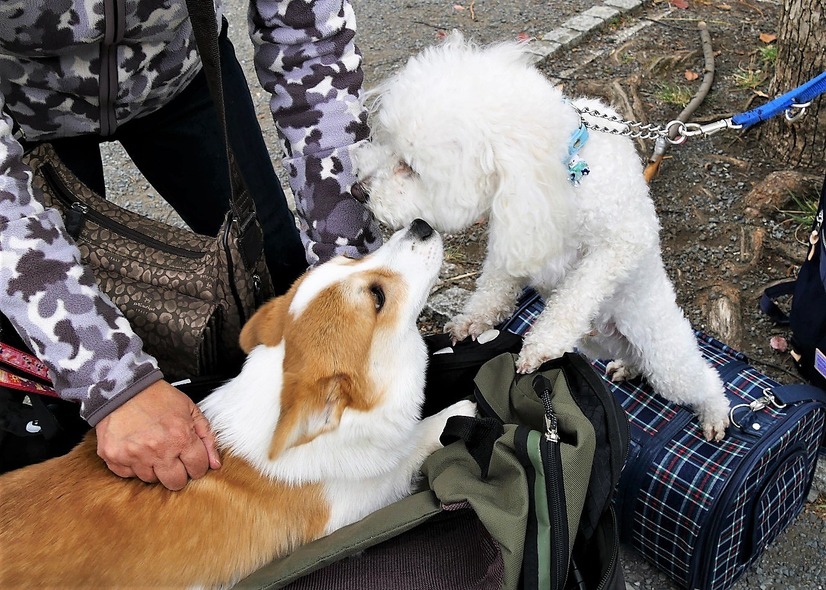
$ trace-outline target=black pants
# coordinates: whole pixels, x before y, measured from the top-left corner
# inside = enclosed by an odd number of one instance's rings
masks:
[[[216,110],[209,93],[203,70],[183,92],[158,111],[123,124],[110,136],[87,135],[50,141],[66,165],[86,184],[105,196],[104,176],[99,146],[104,141],[119,141],[141,172],[155,189],[175,210],[194,232],[206,235],[216,235],[229,207],[230,185],[226,154]],[[244,74],[235,56],[234,48],[227,37],[226,24],[219,40],[223,84],[230,140],[240,170],[254,201],[263,230],[265,255],[277,294],[283,293],[307,267],[304,252],[293,216],[265,145]]]

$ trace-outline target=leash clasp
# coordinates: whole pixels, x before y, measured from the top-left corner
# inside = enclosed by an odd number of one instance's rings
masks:
[[[795,103],[791,105],[784,112],[785,117],[787,121],[791,123],[796,121],[805,115],[807,108],[811,105],[811,101],[804,103]],[[797,112],[794,110],[797,109]]]
[[[729,417],[731,424],[738,428],[742,429],[743,425],[744,419],[735,419],[735,413],[739,410],[747,410],[746,414],[744,414],[744,418],[761,411],[766,408],[770,407],[777,410],[783,410],[787,405],[779,401],[769,388],[763,390],[763,396],[754,400],[749,403],[743,403],[733,406],[730,410]]]
[[[672,121],[665,127],[671,136],[672,128],[676,128],[676,137],[668,140],[673,144],[682,144],[688,137],[709,136],[727,129],[739,129],[743,126],[733,123],[731,117],[703,125],[695,123],[687,123],[677,120]]]

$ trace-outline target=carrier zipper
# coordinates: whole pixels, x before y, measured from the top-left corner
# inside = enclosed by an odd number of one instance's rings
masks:
[[[83,217],[87,217],[93,220],[99,226],[114,230],[127,236],[140,243],[150,246],[155,249],[182,257],[194,259],[202,258],[206,253],[181,248],[167,244],[122,224],[103,215],[88,206],[67,190],[65,185],[51,164],[45,164],[41,167],[45,180],[59,201],[64,204],[71,213],[67,213],[67,220],[71,215],[71,224],[78,225],[77,232],[79,233]],[[67,232],[69,229],[67,221]]]
[[[640,435],[640,443],[641,450],[637,458],[624,476],[628,478],[630,484],[625,487],[625,493],[619,494],[617,498],[619,506],[621,524],[619,528],[621,537],[627,541],[631,541],[634,521],[635,505],[633,494],[639,490],[643,478],[647,471],[652,455],[660,452],[663,447],[667,443],[690,422],[693,416],[692,412],[678,405],[675,416],[659,431],[653,437],[643,431]],[[647,444],[642,443],[646,438],[650,439]]]
[[[532,383],[534,390],[542,401],[544,407],[546,432],[540,441],[540,449],[546,480],[546,491],[548,499],[552,539],[550,556],[551,590],[560,590],[564,587],[568,571],[569,537],[560,445],[561,440],[558,428],[558,419],[551,400],[551,383],[543,374],[537,374]]]

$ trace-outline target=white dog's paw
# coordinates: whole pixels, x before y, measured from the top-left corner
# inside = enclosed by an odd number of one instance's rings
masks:
[[[470,336],[474,341],[483,333],[491,329],[493,325],[483,320],[467,315],[459,314],[445,325],[445,332],[449,333],[454,344]]]
[[[639,376],[641,372],[630,366],[624,361],[619,358],[608,363],[606,367],[606,374],[612,382],[616,383],[633,379]]]
[[[516,362],[516,369],[518,373],[523,374],[534,372],[545,362],[552,359],[557,358],[567,350],[556,347],[545,346],[538,342],[532,342],[526,338]]]
[[[443,447],[442,446],[440,439],[449,418],[456,416],[476,417],[477,413],[477,408],[476,403],[469,400],[462,400],[451,405],[436,414],[425,419],[423,422],[427,429],[425,440],[428,446],[427,453],[429,454]]]
[[[438,416],[445,415],[445,423],[451,416],[456,416],[477,417],[477,405],[475,402],[468,400],[461,400],[442,410],[437,414]]]
[[[719,442],[725,437],[726,429],[730,424],[729,417],[730,405],[727,399],[723,393],[715,393],[712,397],[701,404],[696,405],[695,412],[700,422],[706,440]]]

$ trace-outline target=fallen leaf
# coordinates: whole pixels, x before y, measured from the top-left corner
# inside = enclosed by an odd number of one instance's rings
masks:
[[[459,4],[454,4],[453,7],[454,10],[459,11],[464,11],[465,9],[465,7]]]
[[[730,10],[732,9],[731,5],[725,4],[719,4],[718,7],[719,9],[724,10]]]
[[[684,75],[686,80],[691,81],[698,79],[700,76],[699,74],[695,72],[690,70],[686,70]]]
[[[759,39],[763,42],[767,44],[774,42],[777,38],[776,34],[768,33],[762,33],[759,35]]]
[[[788,342],[784,337],[780,336],[772,336],[770,340],[770,345],[772,349],[781,352],[786,352],[788,349]]]
[[[670,4],[671,4],[677,8],[682,9],[687,9],[689,5],[687,1],[685,0],[669,0]]]
[[[441,40],[445,38],[447,35],[446,31],[440,30],[435,34],[435,36],[437,40]]]
[[[517,34],[517,40],[521,42],[527,41],[531,38],[530,37],[527,33],[523,32],[521,32]]]

